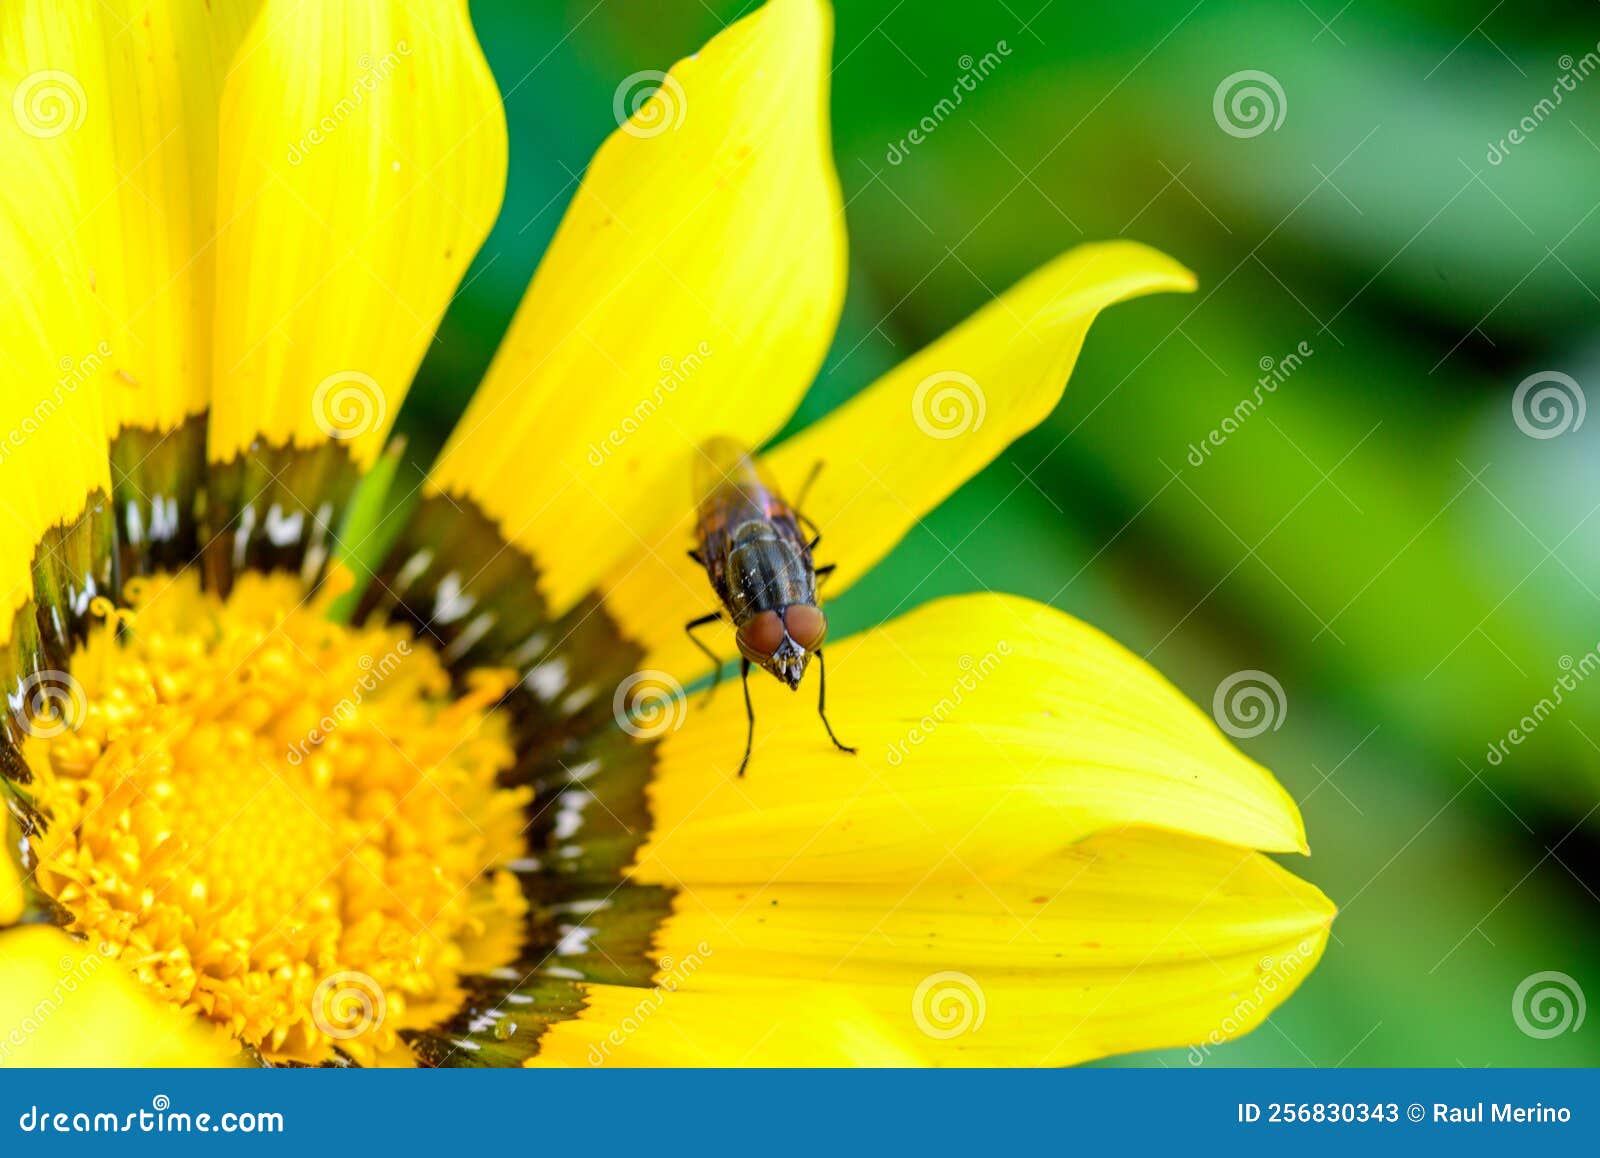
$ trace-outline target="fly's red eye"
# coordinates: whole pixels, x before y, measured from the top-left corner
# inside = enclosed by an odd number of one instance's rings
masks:
[[[784,624],[775,611],[764,611],[737,629],[737,642],[742,653],[753,660],[770,657],[777,652],[784,639]]]
[[[823,644],[827,631],[826,617],[818,607],[806,603],[788,606],[784,613],[784,620],[790,637],[808,652],[815,652]]]

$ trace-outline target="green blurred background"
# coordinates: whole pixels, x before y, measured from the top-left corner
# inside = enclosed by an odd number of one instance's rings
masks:
[[[1206,706],[1230,672],[1265,670],[1286,692],[1278,728],[1239,743],[1277,773],[1304,809],[1314,854],[1292,865],[1342,906],[1325,963],[1263,1029],[1210,1055],[1205,1065],[1563,1065],[1600,1063],[1600,1020],[1545,1039],[1519,1030],[1511,1003],[1524,977],[1554,969],[1600,997],[1600,677],[1580,686],[1498,765],[1487,753],[1600,640],[1600,417],[1547,439],[1525,435],[1512,412],[1516,385],[1540,370],[1600,383],[1600,75],[1576,80],[1600,37],[1600,7],[1321,0],[1080,5],[1067,0],[840,0],[834,54],[832,127],[852,243],[851,287],[840,337],[797,422],[821,415],[1047,258],[1084,240],[1129,236],[1165,249],[1197,270],[1200,293],[1118,306],[1096,324],[1065,400],[1049,420],[938,511],[832,611],[842,628],[861,627],[937,595],[990,586],[1047,600],[1112,632]],[[512,164],[504,214],[450,313],[400,421],[419,462],[427,459],[470,395],[595,146],[613,129],[612,95],[629,73],[669,67],[750,6],[726,0],[474,0],[474,19],[508,105]],[[1213,105],[1223,79],[1247,68],[1269,73],[1283,91],[1281,124],[1251,137],[1224,132]],[[989,52],[998,62],[923,142],[892,158],[891,148]],[[1303,360],[1209,456],[1193,451],[1287,354]],[[1530,115],[1536,127],[1493,161],[1490,148]],[[1185,1050],[1125,1060],[1184,1067]]]

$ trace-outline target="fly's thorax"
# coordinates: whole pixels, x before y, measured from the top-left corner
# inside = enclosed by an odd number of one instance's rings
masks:
[[[781,611],[792,604],[814,604],[816,600],[815,579],[809,556],[799,536],[778,523],[770,521],[752,522],[736,527],[728,557],[728,577],[730,608],[736,627],[764,611]]]

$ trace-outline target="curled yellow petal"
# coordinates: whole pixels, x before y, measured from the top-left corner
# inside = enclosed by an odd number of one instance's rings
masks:
[[[819,561],[835,564],[825,595],[835,599],[889,551],[918,520],[1050,413],[1060,399],[1090,326],[1103,308],[1148,293],[1192,290],[1194,275],[1171,258],[1137,243],[1122,241],[1080,246],[1028,276],[846,404],[765,455],[766,465],[791,498],[816,466],[822,466],[805,500],[805,512],[824,534]],[[690,676],[704,669],[703,656],[684,638],[680,624],[705,612],[710,594],[703,575],[683,554],[691,536],[687,504],[643,535],[642,545],[612,571],[605,585],[607,602],[629,633],[647,647],[650,665]]]
[[[808,497],[808,515],[826,530],[830,560],[838,566],[830,581],[835,597],[882,557],[918,519],[995,458],[1010,443],[1044,419],[1059,402],[1091,324],[1105,307],[1150,293],[1193,290],[1194,275],[1164,254],[1132,241],[1080,246],[1037,270],[824,419],[773,450],[768,461],[781,478],[802,478],[818,461],[825,464]]]

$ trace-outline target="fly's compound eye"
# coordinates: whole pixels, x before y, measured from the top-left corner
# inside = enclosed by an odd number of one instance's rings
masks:
[[[827,634],[826,618],[818,607],[808,604],[795,604],[785,609],[784,622],[790,637],[808,653],[813,653],[821,647]]]
[[[775,611],[764,611],[737,629],[736,637],[739,648],[743,655],[758,662],[770,659],[782,645],[784,637],[784,622]]]

